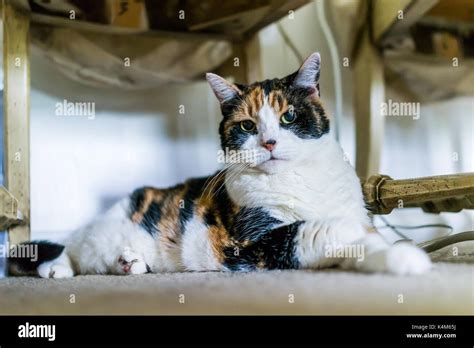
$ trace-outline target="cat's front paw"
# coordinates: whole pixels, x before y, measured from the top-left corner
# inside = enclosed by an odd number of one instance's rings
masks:
[[[386,266],[388,272],[399,275],[416,275],[426,273],[431,269],[432,265],[431,261],[427,254],[422,250],[408,243],[402,242],[397,244],[396,244],[387,249],[386,254]]]

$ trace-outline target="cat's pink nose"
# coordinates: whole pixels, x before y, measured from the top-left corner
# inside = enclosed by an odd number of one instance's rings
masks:
[[[264,148],[265,147],[268,151],[273,151],[274,147],[275,149],[276,144],[276,140],[272,139],[270,139],[268,140],[262,144]]]

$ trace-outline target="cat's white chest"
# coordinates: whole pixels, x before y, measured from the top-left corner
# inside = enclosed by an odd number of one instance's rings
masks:
[[[325,218],[346,214],[348,206],[360,205],[360,198],[357,192],[357,188],[344,177],[338,179],[326,171],[319,171],[315,168],[307,167],[287,171],[276,175],[243,175],[232,184],[227,186],[231,196],[239,205],[250,207],[264,207],[275,217],[285,222],[292,222],[302,220],[309,220]]]

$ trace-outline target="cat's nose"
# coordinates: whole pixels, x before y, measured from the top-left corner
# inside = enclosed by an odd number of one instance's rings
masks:
[[[273,151],[274,147],[275,149],[276,144],[276,140],[272,139],[270,139],[266,141],[262,144],[268,151]]]

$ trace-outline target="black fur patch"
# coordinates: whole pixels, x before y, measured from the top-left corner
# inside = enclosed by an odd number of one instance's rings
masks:
[[[210,210],[206,211],[206,212],[204,215],[204,221],[207,226],[213,226],[217,225],[217,221],[213,211],[211,208]]]
[[[299,262],[295,254],[295,237],[302,222],[297,222],[290,225],[279,227],[261,234],[259,239],[245,246],[238,248],[232,247],[228,247],[224,249],[225,258],[224,265],[232,271],[252,271],[260,268],[269,269],[295,269],[299,267]]]
[[[247,132],[243,131],[237,123],[236,125],[232,127],[227,136],[222,136],[221,139],[221,145],[223,149],[227,148],[231,150],[239,150],[248,138],[253,134],[257,134],[257,131]],[[221,133],[223,135],[222,130]]]
[[[257,84],[261,86],[261,87],[264,92],[264,93],[267,97],[271,91],[280,88],[284,86],[281,84],[279,79],[273,79],[271,80],[265,80]]]
[[[158,232],[157,226],[161,218],[162,208],[162,203],[152,202],[144,215],[140,224],[144,229],[152,235],[153,235]]]
[[[28,274],[35,272],[38,266],[45,262],[53,260],[59,256],[63,251],[65,246],[47,241],[33,241],[31,242],[25,242],[15,246],[10,250],[9,255],[13,255],[8,258],[9,267],[15,267],[19,271],[23,273]],[[31,248],[28,252],[30,257],[12,257],[15,255],[19,256],[22,248]]]
[[[299,137],[305,139],[316,139],[329,132],[329,120],[326,115],[324,110],[321,105],[311,102],[308,98],[308,91],[301,88],[293,88],[288,90],[285,94],[289,104],[293,106],[296,114],[296,121],[288,125],[280,125],[282,127],[290,130]]]
[[[219,191],[214,193],[215,205],[216,213],[220,218],[224,227],[227,231],[231,230],[234,219],[234,215],[232,211],[234,204],[231,200],[226,189],[225,184]]]
[[[149,208],[144,214],[140,224],[145,230],[153,236],[157,233],[157,225],[161,217],[162,202],[151,202]],[[144,187],[135,190],[130,197],[130,210],[132,213],[140,210],[144,203],[146,190],[151,189],[148,187]]]
[[[282,222],[272,217],[262,208],[242,208],[236,215],[234,219],[235,222],[231,230],[231,235],[239,241],[246,241],[246,240],[254,242],[260,239],[278,225]]]
[[[146,187],[144,187],[134,190],[134,191],[130,196],[130,207],[132,212],[139,210],[143,203],[144,202]]]

